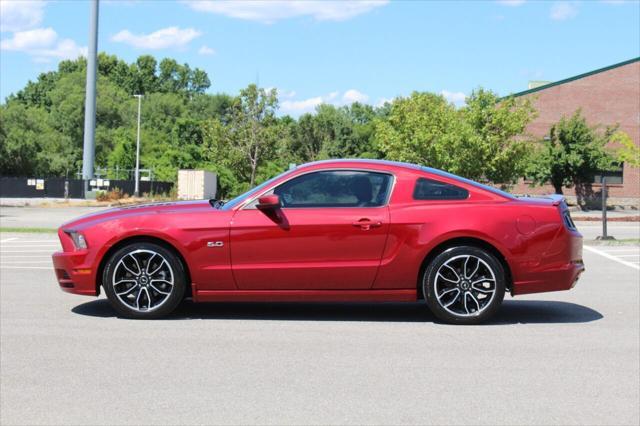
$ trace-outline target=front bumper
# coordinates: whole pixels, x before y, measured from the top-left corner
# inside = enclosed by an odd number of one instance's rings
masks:
[[[57,252],[52,255],[53,264],[58,282],[61,289],[66,292],[75,294],[91,296],[98,296],[95,280],[95,274],[90,264],[86,264],[87,251],[75,251],[73,252]]]

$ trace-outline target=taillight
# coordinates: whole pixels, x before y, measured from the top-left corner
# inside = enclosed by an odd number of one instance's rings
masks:
[[[570,214],[569,210],[564,210],[562,213],[563,221],[566,227],[571,230],[575,230],[577,229],[570,215]]]

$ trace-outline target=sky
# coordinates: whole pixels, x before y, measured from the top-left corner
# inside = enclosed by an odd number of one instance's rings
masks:
[[[295,116],[312,111],[320,102],[342,105],[357,101],[378,105],[397,96],[406,96],[415,91],[438,92],[459,106],[474,88],[483,87],[504,95],[527,89],[529,80],[555,81],[640,56],[640,2],[615,0],[549,1],[506,0],[498,1],[388,1],[384,0],[340,1],[199,1],[100,0],[99,49],[132,62],[141,54],[151,54],[158,58],[170,57],[206,71],[212,82],[210,93],[224,92],[234,94],[251,83],[279,90],[280,112]],[[46,1],[0,0],[0,100],[17,91],[42,72],[55,69],[60,60],[87,54],[90,2],[83,0],[56,0]]]

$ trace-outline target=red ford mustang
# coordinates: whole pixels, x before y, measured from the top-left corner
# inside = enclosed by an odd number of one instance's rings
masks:
[[[307,164],[286,172],[226,203],[212,200],[164,203],[120,208],[86,216],[63,225],[58,232],[64,250],[52,256],[58,283],[65,292],[97,296],[101,285],[117,313],[130,318],[157,318],[171,313],[186,296],[196,301],[424,301],[436,317],[450,323],[475,324],[490,318],[499,308],[506,290],[513,295],[571,289],[584,269],[582,258],[582,237],[577,231],[562,198],[517,198],[509,194],[448,173],[411,164],[369,160],[333,160]]]

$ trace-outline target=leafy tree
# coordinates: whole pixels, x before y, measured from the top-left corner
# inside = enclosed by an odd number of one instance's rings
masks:
[[[236,151],[248,160],[248,176],[249,186],[254,186],[256,179],[256,173],[258,168],[269,154],[273,147],[275,134],[270,128],[275,122],[275,112],[278,106],[277,94],[275,89],[267,91],[252,84],[241,90],[239,96],[234,103],[231,120],[225,133],[230,143],[231,149]]]
[[[112,55],[101,53],[98,58],[96,145],[96,166],[123,169],[134,168],[138,101],[131,95],[144,94],[142,104],[140,166],[153,170],[156,179],[176,181],[178,168],[200,168],[217,173],[222,197],[230,197],[286,169],[291,164],[327,158],[387,158],[428,164],[470,177],[507,183],[520,174],[528,153],[522,135],[532,113],[531,105],[512,99],[499,99],[491,92],[480,90],[471,95],[465,108],[457,109],[438,94],[418,93],[375,107],[358,103],[343,106],[319,105],[313,114],[306,114],[297,119],[276,115],[278,104],[277,93],[251,85],[236,95],[206,93],[212,83],[206,72],[170,58],[160,60],[148,55],[141,56],[132,64]],[[71,175],[80,168],[82,159],[86,59],[60,61],[57,70],[42,74],[0,105],[0,173],[4,175]]]
[[[515,181],[524,173],[528,151],[527,144],[518,138],[533,117],[533,109],[529,103],[512,99],[500,100],[494,93],[479,89],[468,98],[466,107],[457,109],[440,95],[414,92],[409,98],[397,98],[391,102],[390,111],[376,119],[374,134],[376,146],[386,158],[423,164],[442,169],[476,180],[490,180],[499,184],[507,184]]]
[[[540,148],[531,164],[528,174],[537,184],[551,183],[558,194],[562,194],[563,187],[575,186],[579,189],[592,181],[594,175],[603,170],[612,170],[615,160],[606,147],[616,130],[616,127],[607,127],[603,132],[597,127],[590,127],[578,109],[570,118],[563,117],[560,121],[551,127],[548,139],[543,141]]]
[[[137,58],[135,65],[131,66],[130,71],[135,75],[134,92],[136,94],[145,94],[157,91],[158,87],[158,78],[156,74],[157,62],[153,56],[148,55],[144,55]]]
[[[234,98],[229,95],[221,93],[215,94],[209,94],[197,93],[192,96],[186,106],[188,116],[196,120],[204,121],[213,117],[218,117],[225,123],[231,112]]]
[[[0,134],[0,171],[1,175],[24,176],[37,176],[64,175],[73,169],[74,148],[65,137],[50,127],[48,121],[47,113],[44,108],[28,107],[18,103],[0,107],[0,126],[2,130]]]
[[[468,127],[463,126],[454,107],[445,100],[442,96],[430,93],[422,93],[414,92],[407,98],[396,98],[391,105],[391,110],[387,119],[378,119],[375,124],[374,138],[376,146],[387,159],[425,164],[437,168],[452,170],[456,168],[450,158],[459,152],[451,153],[451,147],[458,146],[468,138],[470,131]],[[477,166],[472,169],[466,171],[465,175],[478,175]]]
[[[620,145],[620,146],[617,152],[617,157],[619,162],[624,163],[636,168],[640,167],[640,146],[636,145],[629,136],[629,135],[622,131],[619,131],[612,135],[611,141]]]
[[[188,91],[194,93],[202,93],[211,86],[211,82],[206,72],[197,68],[192,71],[190,78],[188,86]]]
[[[374,127],[374,120],[377,116],[375,109],[371,106],[355,103],[350,106],[337,107],[332,105],[322,104],[317,107],[315,114],[304,114],[299,119],[292,148],[301,161],[311,161],[328,158],[378,157],[371,143]]]
[[[113,170],[124,169],[131,169],[135,168],[136,150],[136,135],[132,129],[118,128],[113,134],[113,150],[109,153],[107,165],[111,170],[109,177],[117,179],[118,178],[123,178],[124,176]]]
[[[503,184],[515,183],[517,179],[524,175],[527,168],[531,147],[531,138],[524,135],[527,125],[532,121],[536,114],[530,100],[511,97],[506,99],[500,99],[492,92],[482,89],[473,92],[466,100],[466,107],[461,110],[462,119],[471,126],[473,142],[473,152],[478,155],[482,162],[479,166],[482,170],[482,176],[492,182]]]

